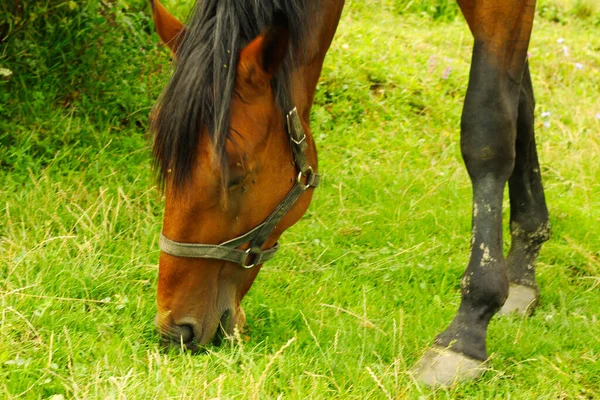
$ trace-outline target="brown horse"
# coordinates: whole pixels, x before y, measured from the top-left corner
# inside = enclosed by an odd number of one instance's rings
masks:
[[[313,188],[319,184],[316,147],[309,126],[309,115],[323,61],[337,27],[344,0],[264,0],[259,2],[238,0],[203,0],[197,4],[190,21],[185,28],[155,0],[153,4],[154,21],[160,36],[175,54],[175,71],[158,104],[154,122],[156,163],[167,192],[159,267],[157,327],[165,342],[194,349],[212,341],[219,332],[229,334],[246,323],[240,304],[264,262],[274,256],[279,236],[302,216],[311,201]],[[487,325],[497,311],[530,313],[537,304],[538,294],[534,264],[543,242],[549,238],[548,214],[542,187],[533,130],[534,97],[526,58],[535,9],[535,0],[457,0],[475,39],[470,76],[462,117],[461,150],[472,183],[473,193],[471,257],[461,282],[462,301],[454,319],[412,370],[420,381],[434,385],[475,378],[485,371]],[[512,247],[505,261],[502,245],[502,193],[507,182],[510,190]]]

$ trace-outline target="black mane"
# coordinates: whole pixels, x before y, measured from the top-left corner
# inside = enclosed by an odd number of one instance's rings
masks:
[[[225,154],[225,146],[229,133],[229,115],[239,51],[265,28],[270,25],[274,12],[280,9],[288,19],[290,35],[289,53],[272,83],[278,105],[283,110],[291,110],[291,72],[306,40],[306,34],[312,11],[315,7],[316,0],[198,0],[192,12],[192,16],[186,27],[187,31],[177,51],[174,73],[156,106],[159,111],[153,124],[155,135],[154,146],[155,164],[163,183],[168,172],[174,187],[181,187],[189,180],[194,163],[200,134],[205,126],[217,155],[217,160],[223,172],[223,180],[227,175],[227,162]]]

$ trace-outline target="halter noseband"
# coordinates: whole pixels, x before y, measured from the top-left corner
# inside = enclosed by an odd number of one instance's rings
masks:
[[[206,258],[230,261],[248,269],[272,259],[279,248],[279,243],[263,251],[262,247],[274,229],[276,225],[288,212],[295,204],[304,192],[311,187],[316,188],[320,181],[320,176],[314,172],[308,161],[306,153],[307,145],[305,132],[303,128],[296,107],[286,115],[287,125],[287,130],[290,140],[294,163],[298,171],[296,182],[286,196],[266,219],[259,225],[245,234],[217,245],[209,244],[187,243],[172,241],[161,233],[159,244],[160,249],[166,253],[174,256],[192,258]],[[243,251],[237,247],[249,242],[249,248]]]

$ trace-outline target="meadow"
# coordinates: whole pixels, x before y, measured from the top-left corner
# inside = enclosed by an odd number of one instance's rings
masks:
[[[158,246],[164,200],[153,175],[148,115],[171,73],[169,54],[154,32],[148,5],[138,0],[25,2],[0,9],[0,85],[0,398],[61,399],[367,398],[600,399],[600,29],[600,11],[593,1],[540,1],[530,49],[530,62],[537,102],[536,117],[537,141],[553,234],[542,250],[537,268],[541,293],[540,306],[532,317],[493,318],[488,335],[490,370],[478,381],[435,390],[417,385],[407,371],[450,321],[458,306],[460,278],[469,258],[471,186],[460,155],[460,114],[468,77],[472,38],[456,7],[443,1],[349,1],[323,69],[312,114],[312,129],[317,142],[323,180],[305,217],[283,235],[281,252],[262,271],[243,303],[248,319],[247,330],[203,354],[161,350],[154,325]],[[183,20],[190,5],[171,0],[163,3]],[[504,239],[507,250],[510,236],[506,225]],[[508,222],[508,197],[505,193],[505,218]]]

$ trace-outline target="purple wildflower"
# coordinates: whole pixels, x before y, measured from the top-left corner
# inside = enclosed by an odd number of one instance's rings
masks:
[[[442,78],[444,80],[448,79],[451,71],[451,67],[449,66],[447,66],[444,71]]]
[[[428,61],[428,73],[431,74],[434,70],[437,64],[436,56],[435,55],[431,55]]]

